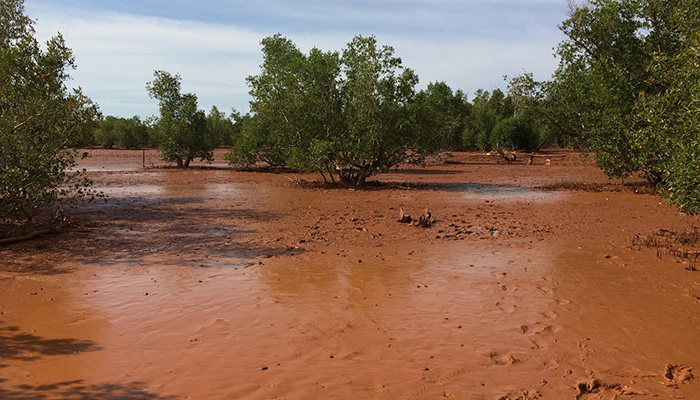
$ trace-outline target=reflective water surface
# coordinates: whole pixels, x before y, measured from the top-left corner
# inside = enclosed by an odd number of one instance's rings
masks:
[[[642,198],[587,195],[578,203],[569,203],[575,195],[532,190],[525,187],[455,183],[438,187],[360,191],[295,188],[278,175],[233,175],[228,171],[166,171],[99,176],[100,189],[110,196],[107,203],[87,206],[81,230],[0,250],[0,398],[29,400],[106,398],[171,399],[370,398],[393,399],[519,399],[697,398],[700,394],[696,380],[676,384],[663,376],[667,364],[699,368],[700,346],[696,345],[700,286],[695,275],[649,251],[631,250],[602,215],[615,215],[631,201],[643,201],[640,212],[625,211],[640,221],[657,202]],[[396,222],[399,208],[417,214],[428,206],[438,220],[429,230]],[[579,215],[593,223],[556,237],[556,223],[576,221]],[[483,227],[484,234],[447,236],[455,226]]]

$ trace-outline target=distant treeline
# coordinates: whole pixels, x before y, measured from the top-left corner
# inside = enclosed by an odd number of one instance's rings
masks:
[[[498,89],[492,91],[478,90],[470,102],[467,94],[460,90],[453,91],[445,82],[435,82],[428,85],[427,89],[421,90],[415,95],[414,108],[422,110],[421,118],[429,118],[430,126],[437,131],[448,132],[448,150],[494,150],[497,146],[513,150],[533,151],[546,147],[570,145],[565,136],[558,132],[543,118],[526,109],[518,109],[513,97]],[[141,119],[138,115],[130,118],[106,116],[99,122],[99,126],[94,133],[92,145],[107,148],[123,148],[128,149],[157,148],[161,137],[155,117]],[[230,147],[245,140],[246,134],[257,125],[256,114],[242,114],[234,109],[229,115],[213,106],[206,115],[206,138],[213,147]]]
[[[91,145],[104,147],[109,149],[114,148],[136,149],[145,148],[158,148],[160,137],[156,119],[152,117],[143,119],[136,115],[130,118],[107,116],[100,120],[98,128],[94,132]],[[213,106],[206,117],[206,136],[211,142],[213,147],[226,146],[232,146],[233,141],[240,129],[241,115],[235,111],[228,115]]]

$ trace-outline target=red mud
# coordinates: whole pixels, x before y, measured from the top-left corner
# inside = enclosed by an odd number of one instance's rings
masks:
[[[22,400],[63,399],[522,399],[700,399],[700,344],[699,340],[700,276],[673,258],[658,259],[654,250],[632,247],[631,237],[662,229],[683,229],[698,222],[698,218],[685,217],[653,195],[622,192],[543,191],[535,188],[560,182],[607,183],[607,179],[589,162],[570,152],[537,158],[534,165],[504,163],[496,156],[456,152],[449,163],[426,168],[406,167],[375,179],[388,184],[361,190],[314,187],[299,181],[317,179],[312,175],[236,171],[221,163],[185,171],[161,167],[154,152],[148,152],[144,170],[141,151],[96,151],[80,164],[109,197],[73,211],[76,228],[70,232],[0,247],[0,398]],[[438,222],[427,230],[398,222],[400,208],[417,218],[427,207]]]

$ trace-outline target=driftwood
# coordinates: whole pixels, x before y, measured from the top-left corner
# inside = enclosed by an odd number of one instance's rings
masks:
[[[403,223],[411,223],[413,220],[411,216],[405,213],[406,212],[402,209],[404,208],[400,208],[399,213],[399,218],[398,222]]]
[[[435,223],[435,221],[432,216],[428,209],[425,209],[423,215],[416,221],[413,223],[417,226],[425,228],[430,226]]]
[[[403,223],[407,223],[416,226],[426,228],[432,226],[436,222],[429,210],[425,209],[422,215],[418,219],[414,219],[403,210],[403,208],[400,208],[399,213],[399,218],[398,222]]]
[[[512,162],[516,161],[517,157],[515,152],[509,152],[507,153],[500,149],[498,142],[496,145],[496,150],[499,155],[505,160],[508,162]]]

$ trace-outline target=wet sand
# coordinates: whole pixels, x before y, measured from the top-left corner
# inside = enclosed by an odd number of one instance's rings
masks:
[[[588,159],[566,152],[536,159],[535,165],[502,163],[497,157],[476,153],[455,153],[449,164],[426,167],[406,167],[374,179],[387,184],[362,190],[313,187],[314,175],[234,171],[220,161],[187,171],[165,168],[150,151],[143,169],[141,151],[96,150],[80,164],[108,197],[72,211],[76,226],[72,231],[0,248],[0,399],[432,399],[700,399],[700,354],[700,275],[683,262],[631,244],[633,234],[698,225],[698,218],[683,216],[653,195],[622,192],[543,191],[539,186],[560,182],[608,183]],[[438,221],[427,230],[397,222],[400,207],[416,218],[427,207]]]

